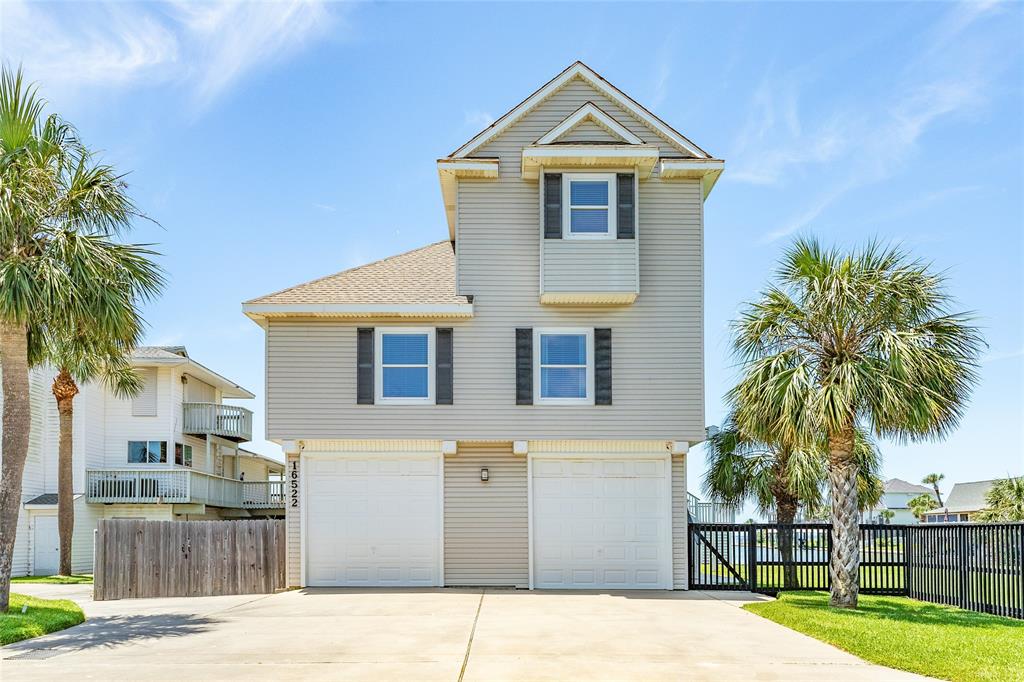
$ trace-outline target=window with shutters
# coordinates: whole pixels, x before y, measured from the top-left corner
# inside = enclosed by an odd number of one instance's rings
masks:
[[[617,237],[616,224],[616,175],[600,173],[567,173],[562,175],[562,214],[563,239],[613,239]]]
[[[594,404],[594,329],[534,329],[534,403],[539,404]]]
[[[409,404],[430,403],[434,401],[435,374],[435,333],[433,328],[377,328],[375,342],[375,372],[376,402],[384,404]]]

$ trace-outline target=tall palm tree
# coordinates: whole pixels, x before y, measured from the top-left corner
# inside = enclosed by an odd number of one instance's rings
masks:
[[[729,400],[750,406],[742,428],[755,436],[800,441],[808,434],[821,434],[828,442],[833,536],[831,604],[836,607],[857,607],[859,566],[858,467],[854,454],[856,429],[861,426],[877,435],[906,441],[941,438],[957,426],[977,378],[977,361],[984,342],[966,315],[950,312],[952,303],[943,277],[897,248],[885,248],[873,243],[847,256],[836,249],[824,249],[814,240],[800,239],[784,253],[775,280],[755,303],[748,304],[734,327],[734,348],[743,365],[743,376]]]
[[[939,506],[943,506],[941,494],[939,487],[939,483],[944,479],[944,474],[938,473],[931,473],[922,478],[922,484],[932,486],[935,492],[937,502]]]
[[[84,327],[73,333],[66,330],[48,330],[43,347],[47,363],[58,369],[51,388],[57,405],[59,424],[58,459],[58,525],[60,552],[59,575],[71,575],[72,569],[71,555],[74,524],[73,489],[73,402],[81,384],[97,380],[106,385],[116,396],[125,398],[135,396],[143,386],[130,361],[130,354],[142,322],[138,321],[122,331],[122,338],[109,339]],[[130,285],[111,287],[111,295],[121,295],[123,305],[135,310],[135,302],[130,294],[134,288]]]
[[[52,330],[87,330],[112,339],[140,320],[123,305],[123,296],[115,292],[127,281],[135,284],[132,298],[153,296],[163,283],[159,270],[149,259],[156,254],[145,247],[118,243],[112,238],[127,230],[140,214],[128,196],[124,180],[111,167],[98,163],[78,138],[74,128],[55,115],[43,116],[44,103],[33,86],[25,83],[22,72],[0,69],[0,362],[3,398],[2,464],[0,468],[0,614],[8,608],[13,548],[21,501],[22,477],[27,456],[30,416],[28,372],[30,365],[45,359],[43,338]]]
[[[992,522],[1001,521],[1024,521],[1024,476],[1016,478],[1012,477],[995,481],[992,486],[985,494],[986,508],[980,511],[975,518],[980,521]]]
[[[761,441],[746,434],[738,425],[736,414],[728,416],[723,428],[711,435],[705,443],[708,462],[703,485],[708,496],[735,508],[751,500],[762,514],[774,514],[778,525],[779,550],[784,566],[784,586],[791,589],[798,587],[797,571],[793,561],[792,529],[785,527],[794,522],[799,508],[814,509],[823,506],[827,484],[827,451],[822,442],[801,446]],[[859,466],[860,486],[864,493],[860,497],[861,509],[869,509],[877,503],[882,489],[879,477],[880,459],[877,449],[865,434],[858,432],[855,453]]]

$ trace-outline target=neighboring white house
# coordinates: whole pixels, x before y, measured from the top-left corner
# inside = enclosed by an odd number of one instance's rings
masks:
[[[922,485],[914,484],[898,478],[892,478],[884,482],[884,493],[877,506],[870,510],[863,513],[861,520],[865,523],[914,524],[920,523],[909,507],[909,501],[923,494],[929,495],[933,499],[937,499],[933,488]],[[892,511],[894,515],[889,521],[882,518],[879,513],[885,510]]]
[[[927,512],[924,517],[924,523],[946,523],[969,522],[974,520],[974,515],[987,506],[985,496],[996,480],[985,480],[974,482],[958,483],[954,485],[947,498],[944,506]]]
[[[686,453],[705,438],[703,312],[704,203],[724,165],[591,69],[577,61],[437,164],[448,233],[441,242],[248,301],[242,310],[266,331],[267,437],[283,445],[287,456],[288,581],[291,586],[366,586],[500,585],[537,588],[687,588],[688,571]],[[395,164],[383,164],[376,175],[385,184]],[[302,263],[290,261],[298,279],[310,279]],[[418,161],[395,154],[399,166]]]
[[[145,381],[145,388],[135,399],[118,399],[100,384],[84,385],[74,401],[73,446],[75,528],[72,545],[74,572],[91,572],[93,556],[93,533],[98,519],[123,518],[170,520],[250,517],[283,514],[283,482],[268,480],[283,473],[283,463],[240,448],[239,443],[251,440],[251,412],[246,408],[224,404],[223,399],[252,399],[252,393],[191,359],[183,347],[140,347],[133,353],[133,363]],[[29,452],[23,479],[23,508],[19,516],[13,564],[13,575],[52,574],[58,568],[59,548],[57,520],[58,415],[51,388],[55,371],[38,367],[30,372],[31,427]]]

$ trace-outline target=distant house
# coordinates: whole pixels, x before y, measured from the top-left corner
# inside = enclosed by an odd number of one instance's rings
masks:
[[[924,523],[952,523],[973,521],[975,514],[986,507],[985,496],[996,480],[985,480],[974,482],[958,483],[954,485],[946,500],[945,506],[927,512],[924,517]]]
[[[932,488],[915,484],[893,477],[885,482],[883,495],[876,507],[864,512],[863,522],[872,523],[915,524],[919,522],[917,518],[909,508],[909,501],[925,493],[935,499],[935,493]],[[886,510],[893,512],[894,516],[888,520],[883,519],[880,514]]]

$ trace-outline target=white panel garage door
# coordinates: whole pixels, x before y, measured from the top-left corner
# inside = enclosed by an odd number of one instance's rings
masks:
[[[667,460],[569,459],[538,459],[532,461],[533,478],[534,586],[540,588],[613,588],[666,589],[671,587],[671,539],[669,514],[670,474]]]
[[[311,586],[434,586],[440,583],[439,558],[440,531],[439,482],[440,467],[437,457],[397,459],[310,458],[304,464],[306,479],[306,583]]]

